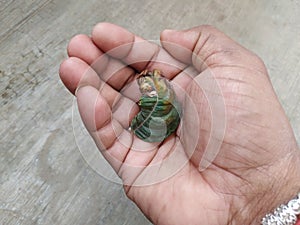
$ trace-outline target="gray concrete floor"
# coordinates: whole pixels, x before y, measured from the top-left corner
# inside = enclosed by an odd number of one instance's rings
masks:
[[[79,33],[90,34],[92,28],[97,22],[106,21],[118,24],[148,39],[158,40],[160,31],[166,28],[183,29],[202,24],[211,24],[217,27],[262,57],[268,68],[275,89],[289,117],[299,143],[300,134],[300,2],[296,0],[218,0],[208,1],[200,0],[120,1],[88,0],[38,0],[24,1],[0,0],[0,7],[0,107],[0,175],[0,224],[126,224],[135,225],[150,224],[137,208],[125,197],[121,185],[110,181],[116,179],[113,175],[108,179],[98,175],[97,170],[102,168],[91,168],[82,155],[79,149],[92,148],[86,136],[78,137],[77,131],[73,132],[73,124],[79,123],[75,112],[72,124],[73,97],[66,91],[58,77],[59,64],[66,56],[66,46],[72,36]]]

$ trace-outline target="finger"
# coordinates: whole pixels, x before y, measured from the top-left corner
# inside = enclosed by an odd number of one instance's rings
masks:
[[[91,38],[86,35],[82,34],[78,34],[80,35],[77,35],[71,39],[68,45],[67,50],[69,57],[75,57],[80,59],[84,61],[89,65],[91,65],[96,72],[99,73],[103,72],[107,66],[107,65],[109,61],[109,57],[105,54],[98,48],[95,45],[92,41]],[[95,63],[96,60],[98,60],[98,63]]]
[[[87,129],[90,133],[94,133],[107,125],[111,123],[112,117],[112,113],[109,105],[106,100],[102,97],[97,89],[91,86],[83,86],[78,89],[76,93],[77,95],[77,102],[80,115]],[[113,138],[112,134],[110,138]]]
[[[72,57],[63,62],[60,67],[60,73],[61,79],[67,88],[74,94],[76,90],[80,87],[85,86],[90,86],[100,90],[101,93],[106,100],[110,106],[117,102],[120,97],[120,93],[111,88],[110,86],[101,81],[99,77],[95,71],[85,62],[78,58]]]
[[[157,149],[157,145],[152,143],[145,143],[135,137],[128,131],[123,128],[120,123],[113,118],[111,108],[98,90],[90,86],[79,87],[77,91],[77,101],[80,114],[86,128],[93,138],[97,146],[104,156],[123,179],[129,180],[128,179],[132,180],[152,159],[156,153]],[[135,175],[131,174],[128,174],[128,168],[131,168],[131,171],[135,171]],[[123,168],[127,168],[125,172]]]
[[[112,24],[106,23],[101,23],[96,25],[93,31],[92,35],[92,39],[94,43],[98,46],[98,48],[115,58],[122,60],[126,64],[132,66],[135,70],[141,71],[147,68],[151,70],[155,68],[159,69],[168,79],[172,79],[176,75],[185,67],[185,65],[172,57],[163,49],[157,45],[153,43],[146,41],[143,39],[118,26]]]
[[[264,66],[261,60],[255,55],[237,43],[220,31],[210,26],[201,26],[182,31],[166,30],[161,33],[161,39],[163,47],[175,58],[185,63],[194,65],[197,70],[201,72],[208,67],[227,66],[233,65],[238,66],[248,65],[249,67],[253,66],[253,68],[264,71]]]
[[[119,167],[127,153],[130,147],[130,135],[128,135],[128,131],[124,130],[118,122],[112,118],[112,113],[108,104],[105,100],[95,88],[90,86],[85,86],[79,88],[77,92],[77,100],[79,112],[83,122],[86,128],[93,138],[97,146],[104,154],[104,156],[108,156],[106,152],[107,149],[111,149],[110,153],[110,158],[109,162],[113,164],[114,169],[118,170]],[[118,140],[119,139],[123,142],[127,140],[127,144],[120,144]]]
[[[107,84],[101,80],[93,69],[85,62],[77,58],[71,57],[62,63],[60,71],[61,79],[68,89],[74,94],[76,89],[85,86],[90,86],[98,90],[101,95],[105,100],[109,106],[113,116],[124,128],[128,128],[130,123],[134,116],[138,111],[138,107],[135,102],[122,95],[122,94],[112,88]]]
[[[113,118],[111,109],[108,103],[98,90],[93,87],[89,86],[80,87],[77,91],[77,102],[79,111],[83,122],[86,128],[93,137],[99,149],[103,151],[108,149],[112,147],[117,139],[125,131],[119,122]],[[126,146],[128,149],[130,146],[128,143]]]
[[[98,76],[93,69],[90,68],[85,62],[78,58],[72,57],[71,57],[62,62],[60,66],[59,73],[61,79],[64,84],[69,90],[72,94],[75,94],[75,92],[79,85],[88,85],[92,86],[96,88],[99,88],[101,82]]]
[[[73,37],[69,43],[67,50],[70,57],[75,57],[80,59],[84,61],[89,65],[95,70],[102,80],[106,82],[114,88],[114,89],[119,90],[136,74],[134,70],[123,63],[119,60],[114,59],[110,57],[105,53],[102,52],[93,42],[90,37],[86,35],[80,34]]]

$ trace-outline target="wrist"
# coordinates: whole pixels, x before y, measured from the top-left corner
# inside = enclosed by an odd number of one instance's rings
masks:
[[[271,182],[269,186],[269,190],[264,198],[262,198],[261,204],[266,207],[263,207],[256,220],[261,225],[261,219],[267,215],[276,215],[277,218],[281,212],[281,215],[285,214],[288,209],[286,208],[291,208],[291,202],[296,202],[296,211],[292,210],[290,214],[294,214],[294,218],[293,223],[286,223],[289,224],[295,224],[298,220],[300,212],[299,212],[300,200],[300,152],[298,148],[294,153],[292,157],[287,157],[287,161],[284,160],[275,167],[276,168],[275,173],[269,173],[271,174],[275,174],[275,179]],[[274,210],[277,210],[277,212],[274,214]],[[294,199],[294,201],[290,200]]]
[[[260,176],[258,176],[256,172],[250,186],[243,191],[243,202],[237,210],[233,212],[233,224],[245,224],[254,225],[261,224],[261,220],[266,214],[271,213],[281,204],[285,204],[296,196],[300,191],[300,152],[298,149],[292,157],[286,157],[286,158],[274,163],[266,168],[262,169],[260,167]],[[238,200],[240,203],[241,199],[239,196]]]
[[[277,191],[273,190],[272,185],[270,191],[271,194],[267,202],[266,207],[261,211],[265,213],[259,218],[267,217],[268,218],[273,217],[275,222],[276,220],[290,221],[282,223],[284,225],[296,224],[298,220],[300,212],[300,152],[298,148],[294,153],[292,157],[287,157],[289,160],[285,162],[283,159],[284,165],[276,167],[279,169],[278,173],[273,173],[284,175],[278,180],[274,179],[274,184],[277,180],[277,182],[282,185],[277,185]],[[269,223],[265,222],[264,224],[282,224],[280,223]],[[263,221],[271,221],[270,219],[266,220]],[[289,217],[288,219],[285,217]]]
[[[287,203],[286,204],[282,204],[278,207],[271,213],[268,214],[262,219],[261,224],[264,225],[294,225],[296,224],[298,220],[298,216],[300,215],[300,193],[299,191],[298,195]]]

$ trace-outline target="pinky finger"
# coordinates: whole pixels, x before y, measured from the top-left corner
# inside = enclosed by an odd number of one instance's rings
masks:
[[[123,128],[116,120],[112,120],[112,114],[111,109],[104,97],[100,95],[99,91],[95,88],[91,86],[83,86],[78,89],[76,93],[79,112],[84,124],[86,128],[95,140],[97,145],[101,150],[106,149],[112,146],[117,137],[123,132]]]
[[[91,86],[83,86],[78,89],[76,93],[79,112],[85,126],[88,131],[93,138],[98,148],[106,159],[111,165],[116,172],[118,173],[120,167],[121,167],[126,156],[131,147],[132,141],[132,137],[130,133],[122,127],[122,125],[115,119],[113,119],[111,109],[104,97],[100,95],[99,91],[95,88]]]

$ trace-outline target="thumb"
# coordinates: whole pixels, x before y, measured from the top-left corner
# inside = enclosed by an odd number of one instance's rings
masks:
[[[241,65],[254,66],[255,68],[260,67],[264,72],[264,65],[260,58],[240,45],[222,32],[211,26],[203,25],[190,29],[181,31],[169,30],[164,30],[161,34],[161,44],[168,52],[171,55],[175,58],[187,64],[191,64],[200,72],[201,72],[208,67],[211,67]]]

